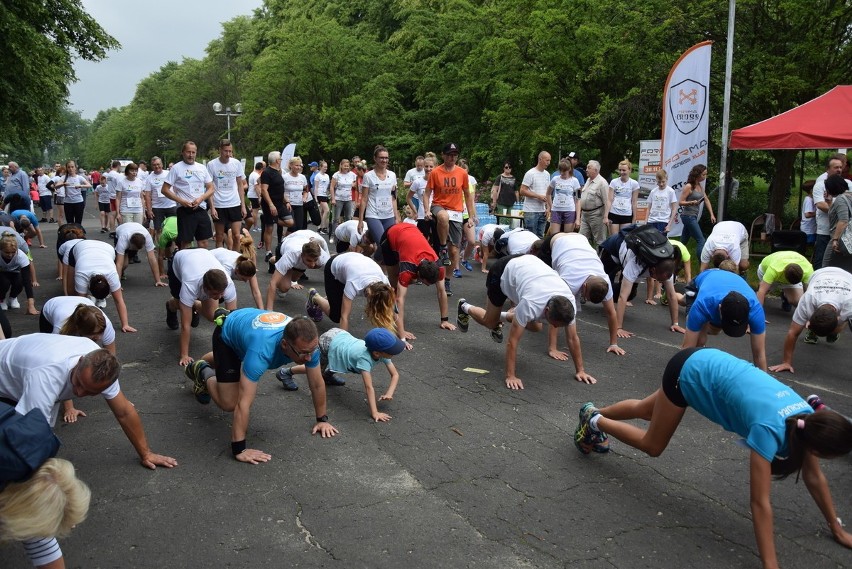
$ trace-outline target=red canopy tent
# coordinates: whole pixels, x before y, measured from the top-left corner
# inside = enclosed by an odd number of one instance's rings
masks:
[[[852,147],[852,86],[844,85],[835,87],[826,93],[810,101],[781,114],[746,127],[732,131],[729,149],[734,150],[788,150],[811,149],[835,149]]]

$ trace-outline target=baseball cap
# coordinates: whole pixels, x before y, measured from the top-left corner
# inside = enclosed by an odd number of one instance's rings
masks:
[[[445,154],[458,154],[460,153],[458,145],[455,143],[451,142],[444,145],[442,153]]]
[[[318,163],[315,161],[313,161],[308,164],[309,167],[318,167]]]
[[[579,160],[579,154],[576,152],[573,151],[568,154],[568,158],[572,159],[576,159]]]
[[[390,355],[396,355],[402,352],[405,348],[405,344],[391,332],[384,328],[374,328],[369,331],[365,337],[365,342],[369,351],[374,352],[374,351],[386,353]]]
[[[732,290],[725,297],[720,305],[721,323],[721,327],[724,333],[731,337],[742,337],[746,332],[748,325],[750,308],[747,299],[741,294]]]

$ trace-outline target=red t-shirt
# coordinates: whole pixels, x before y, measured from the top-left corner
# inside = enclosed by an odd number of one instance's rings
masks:
[[[386,235],[389,244],[392,250],[399,254],[399,284],[406,287],[417,279],[417,267],[422,260],[437,261],[438,257],[416,225],[405,223],[400,223],[392,226],[387,230]],[[444,280],[445,274],[444,267],[439,268],[439,278]]]
[[[443,166],[438,166],[432,170],[426,186],[432,191],[431,204],[440,206],[447,210],[459,212],[463,211],[464,207],[465,193],[468,188],[468,172],[456,165],[451,171],[447,172]]]

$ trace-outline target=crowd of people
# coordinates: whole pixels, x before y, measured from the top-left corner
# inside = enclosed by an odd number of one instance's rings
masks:
[[[327,388],[346,384],[345,374],[360,374],[371,419],[385,423],[401,376],[392,360],[413,349],[417,337],[406,323],[406,303],[411,285],[436,286],[435,333],[470,332],[471,320],[486,329],[494,342],[506,342],[504,374],[507,389],[526,388],[515,372],[522,334],[547,329],[549,358],[573,361],[576,381],[596,384],[584,355],[577,315],[585,303],[601,304],[607,323],[607,354],[625,355],[621,340],[634,335],[624,327],[641,279],[646,278],[646,304],[668,306],[671,333],[682,334],[682,349],[664,369],[661,388],[642,400],[630,399],[599,408],[590,402],[581,407],[573,441],[580,453],[607,453],[612,437],[657,457],[665,449],[688,406],[744,439],[751,452],[752,509],[758,549],[766,567],[776,564],[769,493],[770,477],[800,473],[837,541],[852,548],[852,537],[839,523],[818,459],[838,457],[852,451],[852,424],[833,411],[815,408],[766,372],[793,371],[792,358],[798,337],[806,330],[805,343],[834,342],[852,317],[852,242],[845,230],[852,213],[845,155],[833,155],[804,206],[802,230],[814,229],[814,258],[785,250],[765,256],[757,270],[757,291],[745,279],[751,261],[748,230],[738,221],[717,222],[704,187],[708,168],[697,164],[678,194],[661,171],[649,196],[647,223],[637,225],[639,188],[628,159],[618,163],[617,176],[608,182],[595,159],[581,166],[578,153],[570,153],[551,174],[548,151],[518,181],[508,161],[491,187],[489,204],[476,204],[476,184],[455,142],[444,145],[440,154],[424,153],[400,181],[389,167],[389,149],[377,145],[370,164],[356,156],[329,175],[326,161],[311,162],[306,177],[301,158],[273,151],[246,176],[229,140],[221,140],[218,158],[199,164],[196,145],[188,141],[181,147],[181,160],[165,169],[160,156],[145,164],[112,162],[104,173],[85,174],[71,161],[47,173],[37,167],[31,180],[13,161],[5,172],[0,241],[0,427],[28,417],[30,443],[44,451],[38,464],[0,470],[9,486],[0,493],[0,531],[4,537],[23,541],[35,566],[64,567],[56,539],[85,517],[90,494],[67,465],[60,475],[45,475],[67,499],[65,508],[42,509],[34,498],[15,498],[25,517],[51,518],[18,531],[9,503],[28,486],[42,485],[40,473],[62,466],[50,428],[59,419],[72,423],[85,414],[74,407],[73,398],[102,395],[146,468],[175,467],[177,460],[150,450],[141,419],[119,388],[115,329],[134,334],[124,299],[124,274],[144,249],[154,287],[166,288],[165,328],[179,331],[175,361],[182,366],[197,401],[233,414],[230,443],[234,460],[252,464],[267,462],[272,456],[247,442],[251,410],[261,378],[270,369],[286,391],[299,390],[295,376],[306,375],[315,417],[309,432],[328,438],[339,434],[327,411]],[[57,223],[57,272],[65,295],[45,300],[38,311],[33,289],[39,285],[29,244],[36,237],[45,246],[39,225]],[[767,365],[765,305],[773,289],[779,289],[782,309],[793,312],[781,364]],[[707,347],[708,337],[720,333],[750,340],[752,364]],[[459,298],[451,314],[452,278],[474,277],[474,262],[485,275],[482,300]],[[26,292],[28,314],[39,315],[39,333],[15,335],[3,311],[19,308],[19,293]],[[84,222],[86,192],[97,195],[99,227],[114,243],[88,238]],[[191,334],[203,318],[213,326],[211,351],[191,354]],[[361,339],[351,332],[352,310],[361,297],[372,328]],[[391,380],[378,398],[371,370],[382,362]],[[270,277],[265,296],[256,280],[261,252]],[[240,306],[236,281],[249,283],[253,307]],[[322,290],[302,286],[308,270],[322,270]],[[103,308],[111,295],[120,324],[114,327]],[[698,221],[706,208],[714,229],[705,238]],[[568,352],[558,350],[559,329],[565,329]],[[679,240],[667,236],[679,221],[684,229]],[[692,279],[691,255],[700,258],[698,274]],[[321,333],[316,325],[327,317],[334,326]],[[625,422],[631,419],[648,420],[647,430]],[[0,436],[0,458],[11,443]],[[520,227],[497,223],[522,218]],[[495,213],[494,223],[479,222],[488,213]],[[276,302],[287,306],[287,314],[275,310]]]

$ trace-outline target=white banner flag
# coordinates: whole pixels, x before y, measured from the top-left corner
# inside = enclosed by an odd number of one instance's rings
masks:
[[[668,183],[679,195],[686,181],[689,172],[695,164],[708,164],[709,98],[709,86],[711,51],[712,42],[706,41],[693,46],[682,55],[672,68],[665,85],[663,97],[662,145],[661,149],[662,166],[668,174]],[[678,237],[681,233],[682,226],[679,213],[675,225],[669,235]]]

